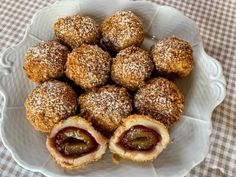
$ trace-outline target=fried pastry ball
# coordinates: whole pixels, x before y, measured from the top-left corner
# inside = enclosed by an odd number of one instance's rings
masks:
[[[79,47],[80,45],[85,44],[94,44],[98,43],[99,40],[101,35],[101,32],[98,24],[96,24],[95,20],[87,16],[73,15],[75,16],[71,16],[63,18],[59,18],[55,24],[54,25],[54,29],[56,38],[61,42],[73,48]]]
[[[132,91],[137,89],[143,86],[144,85],[146,80],[149,79],[152,73],[154,66],[152,61],[149,57],[149,53],[144,50],[138,47],[137,47],[132,46],[125,49],[121,50],[113,61],[111,69],[111,74],[112,80],[116,82],[118,84],[123,86]]]
[[[107,139],[92,127],[91,123],[83,118],[77,116],[73,116],[61,121],[54,126],[51,131],[47,139],[46,145],[48,150],[56,162],[59,166],[65,169],[79,169],[84,167],[91,163],[101,159],[106,150],[107,146]]]
[[[156,70],[165,76],[172,76],[170,77],[177,76],[184,77],[188,75],[189,75],[193,68],[193,53],[191,45],[188,42],[174,36],[172,36],[167,38],[156,43],[151,49],[151,55],[155,64]]]
[[[106,18],[101,25],[102,35],[102,40],[106,47],[107,46],[110,50],[117,51],[118,51],[130,46],[134,45],[135,46],[140,46],[142,43],[144,39],[144,28],[142,23],[140,19],[133,12],[129,11],[119,11],[117,12],[111,16]]]
[[[111,152],[122,157],[123,158],[138,162],[143,162],[152,161],[166,148],[170,141],[170,137],[167,128],[162,123],[147,116],[141,115],[131,115],[124,119],[123,119],[121,124],[116,130],[111,138],[110,137],[109,146]]]
[[[32,47],[26,52],[23,68],[24,68],[26,75],[27,73],[28,78],[37,83],[41,83],[48,80],[57,78],[61,77],[64,73],[65,67],[65,65],[69,51],[65,46],[56,41],[49,41],[45,42],[43,41]]]
[[[160,121],[166,125],[168,127],[172,126],[174,124],[178,121],[179,121],[183,113],[184,109],[184,98],[182,94],[174,83],[164,78],[160,77],[153,79],[145,86],[138,90],[134,97],[134,106],[136,110],[139,114],[149,115],[155,119]]]
[[[97,46],[89,45],[83,45],[78,48],[74,49],[68,56],[67,62],[66,65],[66,74],[68,78],[72,80],[78,85],[84,89],[90,89],[94,87],[100,86],[105,84],[109,76],[110,71],[111,59],[110,55]]]
[[[29,95],[25,102],[26,113],[26,117],[36,130],[43,132],[50,132],[51,128],[57,123],[61,120],[76,114],[77,108],[77,95],[73,89],[67,84],[56,80],[48,81],[41,84],[36,87]]]
[[[100,88],[95,90],[95,89],[91,91],[81,95],[79,98],[79,104],[81,111],[81,115],[85,118],[91,121],[96,128],[105,134],[105,135],[110,136],[113,131],[117,128],[121,121],[121,120],[131,114],[132,108],[132,101],[128,93],[125,88],[120,87],[113,85],[107,85]]]

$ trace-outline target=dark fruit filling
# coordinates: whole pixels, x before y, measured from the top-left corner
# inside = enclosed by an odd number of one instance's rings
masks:
[[[92,137],[90,133],[85,130],[75,127],[66,127],[58,132],[55,138],[55,146],[59,152],[63,155],[67,157],[75,157],[73,158],[79,157],[86,154],[90,153],[96,150],[98,146],[98,144],[94,138],[95,137]]]
[[[137,125],[130,128],[130,129],[124,132],[121,136],[118,144],[128,150],[149,151],[147,150],[149,150],[153,149],[157,144],[157,143],[161,141],[161,135],[154,130],[146,127],[142,125]]]

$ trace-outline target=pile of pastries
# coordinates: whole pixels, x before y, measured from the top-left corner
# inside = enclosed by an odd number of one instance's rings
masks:
[[[102,158],[108,146],[113,155],[113,161],[118,162],[120,158],[127,159],[138,162],[152,161],[166,148],[170,141],[168,129],[181,119],[184,109],[184,96],[170,78],[185,77],[193,70],[193,52],[189,43],[175,36],[171,36],[156,42],[148,52],[140,47],[144,40],[144,27],[140,18],[131,11],[119,11],[108,17],[99,25],[91,17],[76,15],[58,19],[54,24],[55,40],[49,41],[43,41],[28,49],[26,53],[23,68],[28,78],[39,85],[29,94],[25,102],[26,116],[29,121],[36,130],[47,134],[46,148],[59,166],[66,169],[79,169]]]

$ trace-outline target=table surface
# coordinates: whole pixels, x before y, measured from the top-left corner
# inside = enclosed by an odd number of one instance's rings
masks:
[[[213,130],[210,140],[209,152],[203,162],[191,170],[187,176],[217,177],[236,176],[236,90],[236,0],[151,0],[159,4],[172,6],[180,10],[197,23],[204,43],[204,47],[207,53],[218,60],[222,64],[223,70],[227,83],[227,94],[225,99],[222,104],[217,107],[212,114]],[[0,54],[5,49],[18,43],[23,37],[26,27],[29,23],[32,16],[37,10],[56,1],[54,0],[0,0]],[[41,174],[28,171],[20,167],[13,159],[0,140],[0,177],[22,176],[44,176]],[[2,109],[1,105],[3,97],[0,97],[0,113]]]

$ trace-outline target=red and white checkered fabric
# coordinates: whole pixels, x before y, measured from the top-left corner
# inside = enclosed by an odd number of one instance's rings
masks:
[[[151,0],[159,4],[172,6],[184,12],[189,17],[193,19],[198,25],[204,43],[204,47],[207,53],[221,62],[227,82],[227,94],[223,103],[215,109],[212,116],[213,124],[213,133],[210,139],[210,150],[204,161],[199,165],[191,170],[191,172],[186,176],[197,177],[235,177],[236,175],[236,91],[236,0]],[[12,46],[19,42],[23,37],[26,27],[36,10],[53,3],[56,0],[17,0],[0,0],[0,52],[1,52],[8,47]],[[0,140],[0,176],[5,177],[18,176],[16,177],[44,176],[43,175],[25,170],[16,164]],[[0,97],[0,113],[2,109],[1,105],[2,101],[2,97]]]

